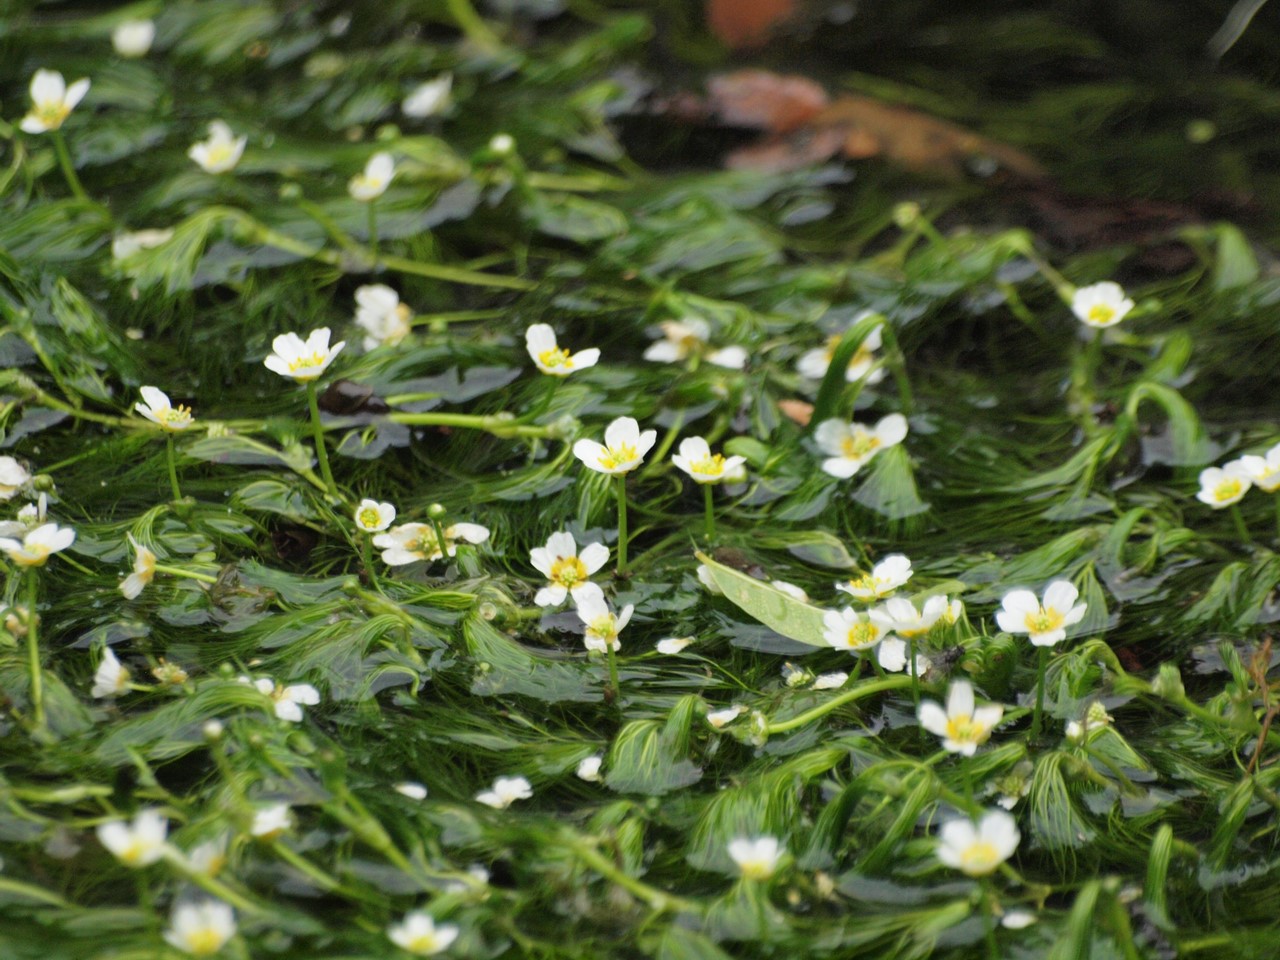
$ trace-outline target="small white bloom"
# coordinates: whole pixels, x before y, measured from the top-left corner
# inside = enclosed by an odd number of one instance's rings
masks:
[[[420,801],[425,799],[428,795],[428,791],[426,786],[418,782],[410,781],[396,783],[393,788],[399,793],[411,799]]]
[[[130,672],[119,661],[109,646],[103,650],[103,656],[95,673],[91,696],[98,698],[113,698],[128,690],[130,679]]]
[[[597,364],[601,351],[597,348],[590,348],[571,355],[569,350],[558,346],[556,335],[552,327],[546,324],[539,323],[530,326],[526,331],[526,349],[540,372],[554,376],[563,377],[579,370],[588,368]]]
[[[889,636],[880,643],[876,650],[877,661],[883,669],[889,672],[902,672],[907,669],[908,661],[908,647],[907,642],[894,636]],[[932,664],[928,657],[923,654],[917,653],[915,660],[915,676],[922,676],[928,672]]]
[[[584,591],[591,592],[590,577],[607,563],[610,555],[608,548],[600,543],[589,544],[579,553],[575,538],[569,532],[556,532],[549,537],[545,546],[533,549],[530,554],[530,561],[533,567],[548,578],[549,583],[537,592],[534,601],[537,606],[554,606],[560,604],[571,594],[578,603]]]
[[[943,825],[939,835],[938,858],[943,864],[975,877],[988,875],[1013,854],[1020,840],[1020,835],[1013,817],[1002,809],[985,813],[977,826],[968,818],[949,821]]]
[[[877,327],[864,338],[847,365],[845,376],[846,382],[855,382],[864,378],[869,386],[878,383],[884,378],[884,370],[876,365],[875,351],[882,347],[882,327]],[[825,377],[843,334],[835,334],[829,338],[824,347],[808,351],[801,356],[797,363],[797,371],[808,379],[821,380]],[[865,312],[854,319],[854,324],[860,321],[870,312]]]
[[[174,907],[169,928],[164,934],[165,940],[175,948],[193,956],[201,957],[215,955],[235,934],[237,929],[233,909],[228,905],[218,900],[206,900],[198,903],[180,903]]]
[[[737,838],[730,842],[727,849],[730,857],[737,865],[742,875],[746,878],[756,880],[765,880],[773,875],[785,851],[778,839],[770,835],[756,838]]]
[[[731,346],[709,351],[710,326],[703,319],[690,317],[679,321],[663,321],[660,325],[664,338],[650,345],[643,354],[645,359],[660,362],[682,362],[693,356],[701,356],[709,363],[729,369],[743,369],[749,356],[746,349],[740,346]]]
[[[25,537],[27,533],[46,523],[48,499],[47,493],[41,491],[36,502],[24,505],[18,512],[16,519],[12,521],[0,521],[0,536],[15,539]]]
[[[1228,462],[1223,468],[1211,467],[1202,470],[1199,476],[1200,490],[1197,494],[1197,499],[1218,510],[1236,503],[1246,494],[1252,485],[1252,470],[1242,460]]]
[[[919,723],[928,731],[942,738],[944,750],[973,757],[978,746],[987,741],[995,727],[1003,717],[1003,706],[989,705],[976,708],[972,686],[968,681],[958,680],[951,684],[945,711],[937,702],[929,701],[922,702],[919,709]]]
[[[348,186],[349,194],[356,200],[362,202],[371,202],[384,194],[393,180],[395,173],[395,163],[390,153],[378,152],[369,158],[363,171],[350,179]]]
[[[706,714],[707,721],[716,729],[721,729],[732,722],[747,709],[741,705],[733,705],[720,710],[711,711]]]
[[[359,286],[355,292],[356,308],[355,321],[366,333],[361,345],[367,352],[379,346],[395,346],[402,342],[411,332],[412,310],[400,301],[398,294],[390,287],[380,284]]]
[[[1237,462],[1242,466],[1254,486],[1267,493],[1273,493],[1280,490],[1280,444],[1276,444],[1267,451],[1264,456],[1248,455],[1242,456]]]
[[[390,926],[387,931],[388,938],[398,947],[416,956],[429,956],[438,954],[446,950],[454,941],[460,933],[458,926],[445,924],[437,926],[432,916],[424,911],[413,911],[406,915],[401,923]]]
[[[11,456],[0,456],[0,500],[11,500],[19,491],[31,478],[30,474]]]
[[[214,719],[205,722],[202,726],[202,734],[208,741],[216,741],[220,739],[225,731],[223,723],[218,720]]]
[[[451,74],[446,73],[433,80],[422,83],[413,89],[402,101],[402,112],[408,117],[422,119],[441,113],[449,106],[453,79]]]
[[[677,654],[696,641],[694,637],[673,637],[659,640],[656,646],[657,652],[666,655],[672,655]]]
[[[696,569],[696,577],[706,590],[713,595],[723,595],[723,591],[715,581],[708,566],[700,563]]]
[[[250,833],[254,838],[264,841],[273,841],[294,827],[294,820],[288,805],[283,802],[272,806],[256,810],[250,829]]]
[[[143,399],[135,405],[135,410],[149,420],[157,424],[166,432],[180,432],[189,428],[194,421],[190,408],[181,405],[174,407],[165,393],[153,386],[144,386],[139,389]]]
[[[853,579],[846,583],[836,584],[836,588],[865,602],[883,599],[893,594],[896,589],[906,584],[912,576],[912,563],[906,556],[901,554],[892,554],[875,565],[870,573]]]
[[[833,672],[818,675],[813,682],[812,689],[817,690],[837,689],[845,685],[849,678],[849,674],[845,672]]]
[[[952,605],[944,595],[936,595],[927,598],[922,608],[917,609],[910,599],[897,597],[888,599],[884,604],[869,611],[870,618],[888,632],[901,638],[917,637],[927,633],[941,620],[951,614]]]
[[[0,538],[0,550],[4,551],[12,562],[22,567],[43,566],[50,555],[68,548],[75,541],[75,531],[70,528],[60,528],[54,523],[47,523],[26,533],[21,542],[11,538]]]
[[[239,163],[247,143],[247,135],[236,137],[230,127],[223,120],[215,120],[208,125],[209,135],[207,140],[197,142],[190,147],[187,155],[207,173],[217,174],[231,171]]]
[[[320,701],[319,693],[313,686],[306,684],[283,685],[265,677],[254,680],[242,675],[238,681],[252,686],[272,700],[274,712],[277,718],[290,722],[300,722],[303,718],[302,705],[317,705]]]
[[[31,108],[20,123],[20,127],[25,133],[36,134],[60,129],[72,110],[83,98],[90,88],[89,79],[81,79],[67,87],[61,72],[38,69],[33,76],[30,84]]]
[[[123,261],[143,250],[155,248],[168,242],[173,236],[173,229],[148,229],[132,232],[125,232],[118,234],[113,238],[111,252],[114,260]]]
[[[902,442],[908,431],[907,420],[900,414],[890,414],[879,421],[874,428],[868,429],[860,424],[831,419],[819,424],[814,433],[815,442],[828,457],[822,463],[823,472],[841,479],[852,477],[878,453]]]
[[[95,830],[100,843],[125,865],[132,867],[143,867],[157,862],[165,854],[168,820],[154,808],[144,808],[137,813],[131,823],[117,820],[101,824]]]
[[[592,470],[609,475],[624,474],[633,470],[641,464],[645,455],[653,446],[656,441],[656,429],[640,432],[638,422],[632,417],[621,417],[610,423],[606,429],[604,445],[585,439],[578,440],[573,447],[574,455]]]
[[[598,589],[584,593],[577,597],[577,614],[585,625],[584,644],[587,650],[602,653],[609,649],[616,651],[620,648],[619,634],[627,625],[634,611],[634,605],[628,604],[616,615],[610,611],[602,593]]]
[[[1008,929],[1017,930],[1023,929],[1037,922],[1037,918],[1034,913],[1027,911],[1015,911],[1006,912],[1001,919],[1001,926]]]
[[[129,20],[121,22],[112,33],[112,45],[119,55],[126,58],[142,58],[150,51],[155,37],[156,29],[153,20],[144,20]]]
[[[1095,731],[1100,730],[1110,725],[1114,719],[1107,711],[1103,704],[1095,701],[1089,705],[1084,715],[1083,722],[1072,720],[1067,723],[1065,729],[1065,735],[1068,740],[1078,743],[1083,741]]]
[[[882,640],[886,632],[884,626],[874,621],[868,613],[855,610],[847,607],[839,611],[826,611],[823,616],[824,632],[824,639],[831,647],[857,653],[873,647]]]
[[[291,332],[274,337],[272,351],[264,360],[264,366],[284,377],[304,382],[319,379],[346,344],[344,340],[330,347],[330,330],[326,327],[311,331],[305,341],[295,333]]]
[[[488,147],[491,152],[499,156],[507,156],[513,153],[516,147],[516,143],[514,139],[511,135],[504,133],[493,135],[489,142]]]
[[[995,614],[1000,630],[1013,634],[1026,633],[1034,646],[1053,646],[1066,638],[1066,628],[1080,622],[1088,608],[1086,603],[1075,604],[1080,593],[1069,581],[1060,580],[1052,582],[1045,591],[1043,605],[1030,590],[1014,590],[1002,599],[1002,609]]]
[[[187,854],[187,861],[196,871],[207,876],[213,877],[220,873],[226,862],[229,837],[225,832],[212,839],[202,842],[191,849]]]
[[[789,582],[780,580],[770,580],[768,585],[796,600],[807,603],[809,600],[808,594],[800,587]]]
[[[523,775],[513,777],[498,777],[490,790],[480,792],[475,796],[476,801],[494,809],[505,809],[517,800],[530,799],[533,795],[531,783]]]
[[[725,480],[727,474],[745,464],[745,456],[731,456],[727,458],[720,454],[712,454],[706,440],[701,437],[688,437],[681,441],[678,452],[671,457],[675,466],[687,474],[698,484],[714,484]]]
[[[814,674],[806,668],[798,666],[790,662],[784,662],[782,669],[782,674],[784,682],[788,688],[793,688],[807,684],[814,679]]]
[[[373,545],[383,551],[381,555],[383,562],[390,566],[402,566],[419,560],[434,561],[446,555],[450,557],[456,556],[457,542],[462,541],[476,545],[486,542],[489,537],[489,530],[481,525],[469,523],[455,523],[444,529],[446,543],[442,552],[433,524],[423,523],[410,523],[393,527],[373,538]]]
[[[1111,281],[1104,281],[1089,286],[1077,288],[1072,296],[1071,309],[1080,321],[1093,328],[1107,328],[1120,322],[1135,306],[1134,301],[1126,297],[1125,293],[1119,284]]]
[[[368,498],[362,500],[355,511],[354,518],[357,527],[361,530],[368,533],[376,533],[387,529],[396,518],[396,509],[392,504],[385,502],[380,503]]]
[[[576,774],[580,779],[590,782],[599,782],[601,779],[600,770],[603,760],[602,756],[598,755],[593,755],[582,759],[577,766],[576,770]]]

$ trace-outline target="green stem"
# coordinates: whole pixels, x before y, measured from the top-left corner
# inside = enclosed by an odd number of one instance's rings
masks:
[[[178,501],[182,499],[177,473],[175,443],[172,433],[166,433],[166,454],[168,473],[174,501]]]
[[[444,426],[482,430],[503,438],[530,438],[553,439],[561,437],[561,430],[553,425],[521,424],[512,416],[436,413],[432,412],[418,413],[395,412],[386,416],[389,421],[413,426]]]
[[[326,447],[318,402],[318,386],[316,380],[308,380],[306,384],[307,396],[311,419],[315,446],[322,477],[329,494],[336,498],[338,493],[331,471]]]
[[[363,566],[370,583],[378,590],[382,589],[374,567],[372,551],[372,535],[357,532],[357,536],[361,539],[361,554]]]
[[[448,543],[446,532],[439,518],[435,516],[430,516],[430,520],[437,540],[437,547],[441,554],[441,558],[447,561],[448,555],[447,547]]]
[[[996,936],[995,927],[996,922],[994,912],[995,894],[988,880],[982,884],[982,911],[984,919],[984,938],[986,943],[989,960],[1001,960]]]
[[[261,914],[263,909],[222,882],[192,867],[176,848],[167,848],[164,859],[189,881],[244,913],[255,915]]]
[[[715,519],[713,499],[713,484],[703,484],[704,496],[704,530],[706,539],[710,542],[715,540]]]
[[[612,643],[606,643],[606,657],[608,666],[611,688],[615,697],[620,699],[620,680],[618,671],[616,654]]]
[[[1246,544],[1252,544],[1252,540],[1246,526],[1242,515],[1237,504],[1232,504],[1229,509],[1236,529],[1237,534],[1242,542]]]
[[[80,200],[88,202],[89,198],[77,174],[64,137],[61,130],[53,130],[52,135],[55,152],[68,186],[75,197]]]
[[[487,50],[494,50],[501,46],[500,40],[477,13],[468,0],[446,0],[449,12],[458,27],[473,44]]]
[[[1033,715],[1031,734],[1032,739],[1038,738],[1041,730],[1048,652],[1048,646],[1038,647],[1037,689],[1035,709]]]
[[[28,656],[30,676],[30,699],[34,726],[39,731],[43,731],[46,723],[43,701],[43,683],[38,642],[38,616],[37,612],[38,594],[38,575],[34,567],[28,571],[26,623]]]
[[[371,254],[372,264],[376,269],[378,261],[378,238],[376,212],[376,201],[369,201],[367,213],[368,221],[368,242]]]
[[[627,557],[627,515],[626,474],[619,474],[614,477],[617,506],[618,539],[617,544],[617,564],[616,571],[618,576],[626,575]]]
[[[191,579],[210,584],[217,584],[218,578],[212,575],[161,564],[157,563],[154,567],[155,572],[165,573],[182,578]]]
[[[625,873],[595,848],[585,841],[575,840],[569,843],[570,848],[576,856],[602,876],[624,889],[656,911],[662,912],[673,909],[685,912],[695,911],[699,906],[695,903],[652,887]]]
[[[768,724],[766,733],[770,734],[786,732],[803,726],[828,714],[846,704],[874,694],[901,689],[910,686],[910,678],[903,676],[894,676],[867,682],[841,694],[824,703],[788,720]]]

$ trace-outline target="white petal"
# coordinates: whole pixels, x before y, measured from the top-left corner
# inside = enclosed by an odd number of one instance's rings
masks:
[[[1069,610],[1075,603],[1079,595],[1077,588],[1071,582],[1064,580],[1059,580],[1050,584],[1045,593],[1043,606],[1047,609],[1052,608],[1060,612]]]
[[[579,558],[589,574],[593,574],[602,568],[609,561],[610,551],[604,544],[594,543],[584,547],[580,553]]]

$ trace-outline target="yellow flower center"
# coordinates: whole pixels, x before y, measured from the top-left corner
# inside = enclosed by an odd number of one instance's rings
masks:
[[[718,476],[723,473],[725,458],[718,453],[689,463],[691,468],[694,473],[705,476]]]
[[[193,417],[191,409],[183,405],[157,409],[152,411],[161,426],[170,429],[183,429],[192,423]]]
[[[559,368],[572,369],[573,366],[568,349],[560,348],[553,348],[540,352],[538,356],[540,364],[549,368]]]
[[[1036,612],[1026,614],[1025,623],[1029,631],[1034,634],[1042,634],[1058,629],[1063,623],[1065,614],[1058,612],[1054,607],[1040,609]]]
[[[232,155],[232,145],[227,143],[218,142],[209,144],[206,156],[206,164],[210,167],[215,167],[223,165],[229,161]]]
[[[42,566],[50,554],[50,549],[42,544],[24,545],[21,553],[10,554],[12,560],[21,566]]]
[[[870,455],[882,445],[879,438],[873,434],[859,430],[842,441],[841,445],[842,451],[848,459],[861,459]]]
[[[980,744],[988,738],[989,732],[987,728],[974,722],[972,716],[967,714],[948,717],[946,726],[947,738],[957,742],[970,742]]]
[[[873,354],[864,344],[860,344],[858,348],[850,359],[848,365],[848,369],[853,369],[861,365],[873,362]],[[825,356],[828,366],[834,358],[834,354],[843,336],[838,334],[829,337],[825,350]]]
[[[53,129],[59,128],[71,112],[71,108],[61,101],[50,101],[35,105],[32,112],[37,119],[48,128]]]
[[[380,522],[380,515],[378,509],[374,507],[367,507],[359,511],[358,522],[360,526],[366,529],[372,529],[378,526]]]
[[[440,943],[436,931],[418,935],[407,942],[406,947],[409,952],[421,955],[427,955],[436,952],[440,949]]]
[[[612,643],[617,637],[616,621],[613,614],[606,614],[591,622],[586,631],[593,636]]]
[[[424,559],[433,556],[437,553],[442,552],[437,538],[432,530],[428,529],[420,533],[416,541],[409,545],[413,552],[420,553]]]
[[[577,556],[557,557],[552,566],[550,580],[569,589],[589,578],[589,574],[585,566]]]
[[[637,458],[637,452],[635,447],[624,443],[617,447],[608,447],[598,456],[598,462],[605,468],[611,470],[619,468],[623,464],[633,461]]]
[[[1243,485],[1241,480],[1235,477],[1227,477],[1220,481],[1213,489],[1213,495],[1218,501],[1223,502],[1236,498],[1242,493]]]
[[[136,865],[150,849],[150,844],[138,838],[130,840],[129,845],[122,850],[118,855],[119,859],[127,865]]]
[[[759,880],[768,879],[774,872],[774,865],[765,859],[751,859],[743,861],[740,865],[740,870],[743,876],[749,879]]]
[[[327,359],[327,353],[317,351],[312,354],[307,356],[300,356],[292,360],[288,361],[288,367],[290,371],[295,373],[300,370],[319,367],[323,366]]]
[[[988,841],[982,840],[976,840],[961,853],[961,870],[970,875],[984,875],[993,871],[1000,861],[999,853],[994,845]]]
[[[877,626],[869,622],[856,623],[849,629],[847,635],[847,641],[850,647],[858,648],[868,646],[877,640],[880,632]]]
[[[1110,323],[1116,314],[1116,310],[1112,307],[1106,304],[1095,304],[1088,310],[1088,318],[1093,324],[1104,325]]]
[[[218,952],[225,942],[221,931],[211,927],[205,927],[188,931],[184,938],[187,952],[197,956],[209,956]]]

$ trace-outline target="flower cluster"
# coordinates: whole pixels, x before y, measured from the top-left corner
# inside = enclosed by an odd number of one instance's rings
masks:
[[[1205,468],[1199,475],[1200,490],[1197,494],[1197,499],[1215,509],[1221,509],[1239,502],[1253,486],[1266,493],[1280,492],[1280,443],[1273,445],[1262,455],[1244,455],[1219,467]]]

